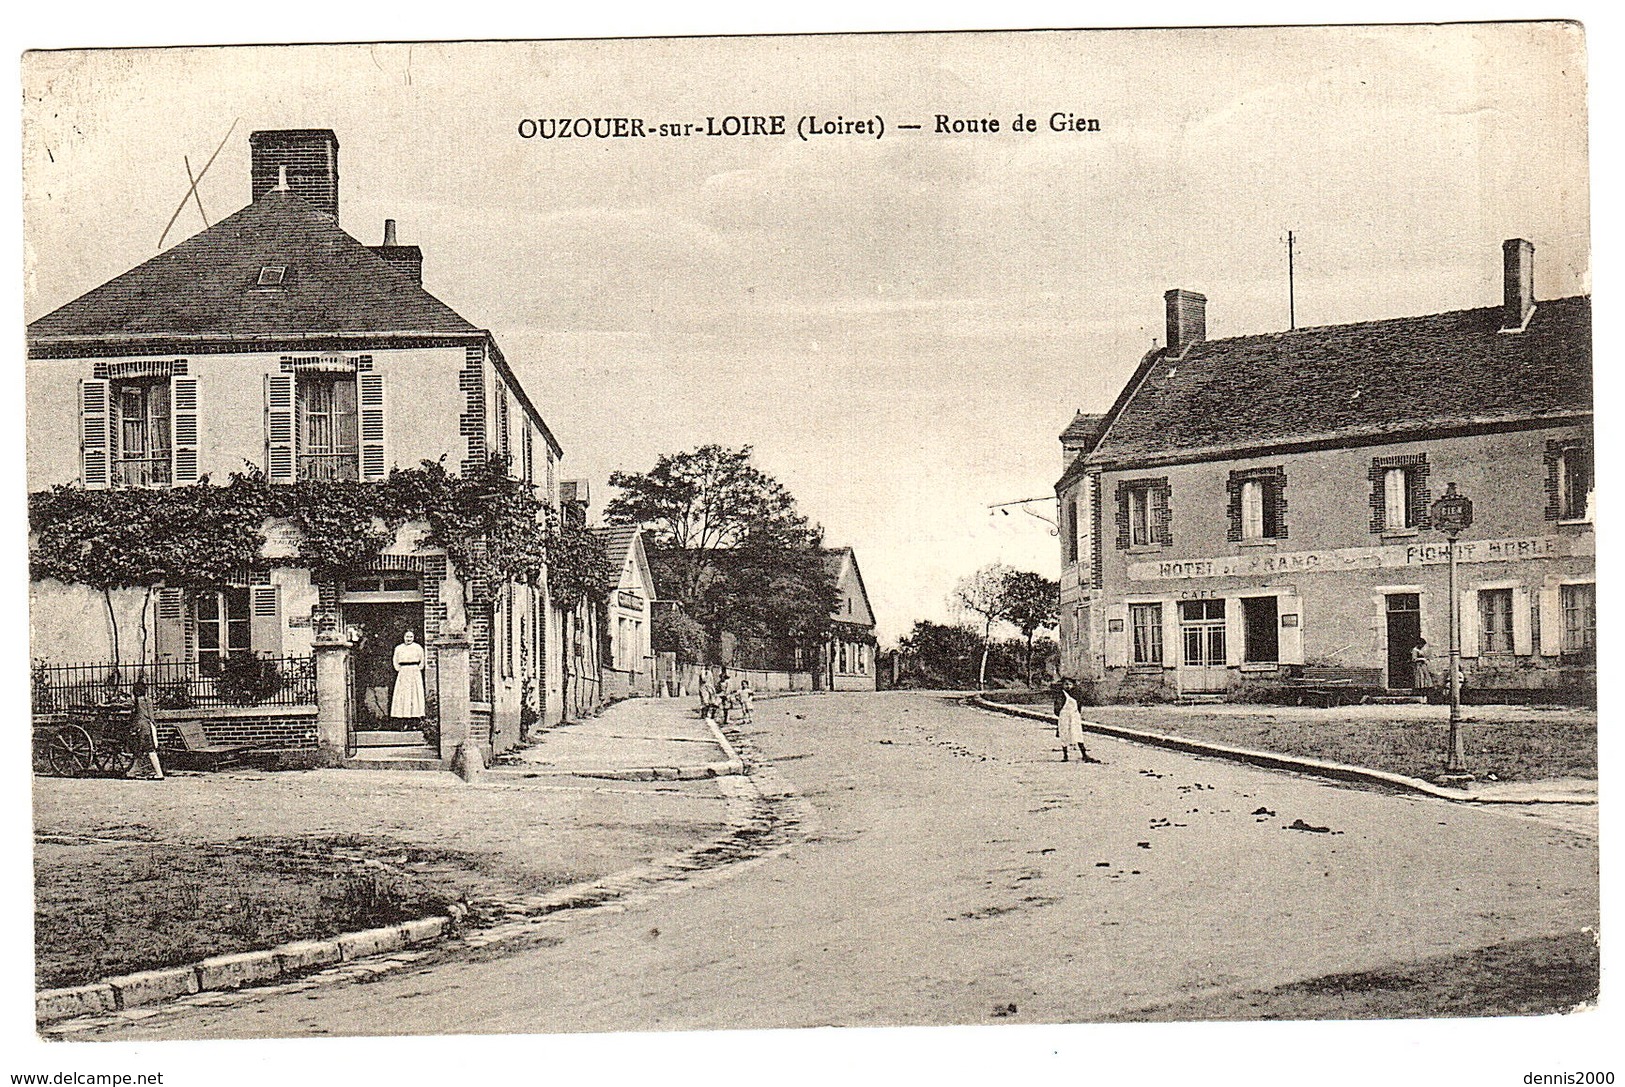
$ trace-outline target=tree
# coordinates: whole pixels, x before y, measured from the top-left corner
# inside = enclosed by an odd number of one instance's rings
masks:
[[[640,526],[671,580],[661,591],[678,598],[715,645],[723,630],[750,637],[783,639],[807,648],[826,637],[837,590],[822,558],[822,530],[799,513],[790,491],[754,465],[750,445],[733,450],[712,443],[684,453],[661,455],[649,473],[612,472],[609,483],[620,492],[605,506],[605,519],[611,524]]]
[[[987,666],[993,624],[1005,618],[1005,586],[1009,575],[1016,572],[1010,567],[1001,563],[993,563],[983,567],[958,583],[951,598],[952,603],[962,610],[973,613],[980,618],[982,625],[982,640],[981,661],[978,674],[978,687],[985,690]]]
[[[975,630],[961,625],[948,625],[919,619],[910,632],[899,640],[899,649],[906,659],[904,670],[910,682],[920,685],[957,689],[968,687],[975,677],[976,658],[982,647],[981,638]]]
[[[1019,630],[1026,642],[1026,652],[1024,658],[1024,679],[1031,684],[1033,638],[1039,629],[1057,626],[1059,617],[1059,582],[1029,571],[1011,570],[1005,577],[1002,589],[1001,617]]]

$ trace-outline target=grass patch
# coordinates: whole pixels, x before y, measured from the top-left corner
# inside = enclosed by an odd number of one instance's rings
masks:
[[[36,842],[36,982],[40,988],[70,986],[134,971],[187,964],[212,955],[268,948],[292,940],[316,938],[443,913],[450,904],[464,899],[476,867],[472,858],[412,848],[379,838],[263,838],[221,843],[132,840],[61,838]]]
[[[1330,975],[1265,990],[1222,994],[1113,1015],[1107,1021],[1158,1022],[1214,1020],[1301,1020],[1533,1015],[1563,1013],[1596,1000],[1601,979],[1598,944],[1590,934],[1581,932],[1516,941],[1374,970]]]
[[[1301,717],[1262,709],[1254,714],[1212,714],[1091,707],[1086,714],[1091,720],[1283,754],[1329,760],[1421,778],[1432,778],[1444,770],[1449,734],[1447,721],[1386,719],[1369,716],[1337,716]],[[1569,777],[1596,778],[1596,720],[1576,721],[1571,715],[1545,720],[1536,713],[1526,720],[1463,723],[1468,765],[1481,780],[1526,781]]]

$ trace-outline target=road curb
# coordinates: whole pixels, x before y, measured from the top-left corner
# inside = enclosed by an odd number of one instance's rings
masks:
[[[1393,773],[1324,760],[1265,752],[1207,741],[1200,741],[1084,720],[1082,724],[1086,731],[1143,744],[1248,763],[1266,768],[1301,772],[1334,779],[1397,788],[1448,801],[1504,805],[1560,804],[1596,806],[1597,797],[1495,797],[1444,788],[1423,780]],[[966,701],[980,708],[1052,724],[1057,720],[1053,713],[998,703],[979,696],[972,696]]]
[[[88,1015],[107,1014],[157,1004],[204,992],[229,991],[287,980],[332,966],[436,942],[452,934],[468,914],[465,906],[457,903],[447,913],[389,926],[346,933],[326,939],[293,941],[268,949],[212,956],[186,966],[155,969],[107,978],[97,983],[36,992],[36,1022],[41,1024]]]

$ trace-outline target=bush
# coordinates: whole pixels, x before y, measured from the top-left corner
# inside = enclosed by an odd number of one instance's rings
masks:
[[[216,680],[216,692],[224,702],[239,705],[251,705],[264,702],[274,697],[283,689],[284,681],[275,661],[256,657],[248,654],[227,657]]]

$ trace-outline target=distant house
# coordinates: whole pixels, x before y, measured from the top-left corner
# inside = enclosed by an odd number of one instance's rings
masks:
[[[339,226],[338,140],[330,129],[253,132],[249,206],[29,324],[27,332],[29,490],[65,485],[96,491],[225,483],[229,474],[256,465],[271,487],[384,483],[392,469],[443,459],[452,472],[467,472],[498,456],[548,504],[557,504],[556,477],[562,449],[489,331],[474,325],[424,289],[421,249],[397,243],[394,221],[384,222],[382,245],[364,245]],[[402,719],[390,719],[391,653],[407,629],[426,645],[427,725],[433,726],[441,637],[467,638],[472,735],[489,753],[513,746],[527,715],[558,720],[562,646],[544,586],[465,583],[420,522],[409,524],[366,566],[324,575],[297,562],[298,530],[286,522],[267,524],[265,554],[215,586],[151,585],[101,594],[83,585],[36,581],[31,594],[32,650],[41,689],[92,673],[128,678],[147,668],[177,712],[204,718],[210,739],[309,752],[318,746],[311,663],[313,641],[325,631],[352,635],[349,733],[327,745],[403,747]],[[278,660],[292,681],[281,704],[233,708],[219,677],[237,661]]]
[[[1457,604],[1466,687],[1498,696],[1595,692],[1596,634],[1591,303],[1587,296],[1536,301],[1533,245],[1514,238],[1502,246],[1500,304],[1441,313],[1211,340],[1206,337],[1206,297],[1183,289],[1165,295],[1167,344],[1147,354],[1105,417],[1079,416],[1062,437],[1066,468],[1055,488],[1061,511],[1061,649],[1067,674],[1093,678],[1106,698],[1232,694],[1319,674],[1373,688],[1410,693],[1416,678],[1411,655],[1425,639],[1434,677],[1445,677],[1449,622],[1445,536],[1432,522],[1433,504],[1452,483],[1476,504],[1476,520],[1461,538]]]
[[[607,699],[654,695],[655,671],[651,645],[653,608],[655,598],[654,579],[639,529],[630,525],[593,529],[594,533],[603,543],[612,570],[616,572],[616,581],[605,602],[602,659],[603,694]]]
[[[827,551],[825,557],[827,569],[835,581],[840,596],[832,616],[831,634],[827,648],[828,672],[833,690],[874,690],[877,686],[875,619],[853,548],[845,547]]]
[[[764,637],[742,637],[732,631],[723,631],[712,663],[720,663],[746,675],[758,689],[795,690],[872,690],[876,687],[875,619],[853,549],[846,547],[823,551],[824,572],[839,595],[830,614],[830,632],[821,645],[797,645],[789,638],[771,633]],[[681,552],[653,550],[649,555],[660,610],[683,608],[679,586],[684,565]]]

